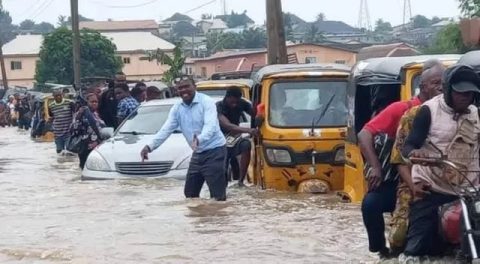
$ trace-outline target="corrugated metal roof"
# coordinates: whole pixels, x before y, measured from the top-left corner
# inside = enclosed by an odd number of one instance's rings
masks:
[[[84,21],[79,24],[80,29],[85,28],[101,31],[110,31],[131,30],[151,29],[155,30],[158,29],[158,24],[153,20],[130,20],[128,21]]]
[[[40,50],[43,40],[43,35],[18,35],[17,37],[6,44],[2,48],[4,55],[35,55],[39,54]]]
[[[111,40],[117,46],[117,52],[126,52],[144,50],[155,50],[159,49],[164,50],[172,50],[176,47],[169,42],[162,39],[148,32],[106,32],[101,34]],[[39,54],[43,39],[43,35],[19,35],[14,39],[3,46],[3,51],[5,55],[35,55]]]

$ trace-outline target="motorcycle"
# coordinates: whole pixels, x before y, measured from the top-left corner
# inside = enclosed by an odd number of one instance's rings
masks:
[[[450,169],[460,174],[465,179],[469,186],[455,186],[449,182],[448,183],[459,200],[461,208],[461,219],[463,226],[463,232],[459,232],[461,237],[456,239],[458,241],[466,241],[469,252],[465,252],[473,264],[480,264],[479,249],[480,251],[480,189],[471,182],[467,177],[467,174],[471,172],[463,170],[454,162],[448,160],[448,156],[444,154],[441,150],[431,143],[428,143],[438,151],[441,156],[438,158],[415,158],[413,157],[409,158],[411,163],[426,166],[437,167],[443,169]],[[443,233],[449,232],[444,225]]]

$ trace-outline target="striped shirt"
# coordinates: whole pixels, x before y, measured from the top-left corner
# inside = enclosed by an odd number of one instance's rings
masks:
[[[60,137],[69,135],[70,126],[72,123],[73,118],[74,104],[71,100],[63,99],[62,102],[58,103],[55,101],[49,104],[49,112],[53,119],[53,130],[55,137]]]

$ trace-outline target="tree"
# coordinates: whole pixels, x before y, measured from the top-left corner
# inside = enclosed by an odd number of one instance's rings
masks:
[[[289,41],[294,41],[293,24],[292,18],[291,14],[287,13],[284,13],[283,16],[284,24],[286,39]]]
[[[231,12],[230,16],[228,16],[226,23],[229,28],[233,28],[237,27],[242,26],[246,27],[251,21],[251,19],[246,15],[247,11],[246,10],[242,13],[237,13],[233,11]]]
[[[244,31],[241,33],[220,33],[216,32],[207,34],[207,49],[210,53],[214,53],[221,50],[226,49],[241,49],[262,48],[266,48],[267,39],[266,32],[261,29],[249,29]]]
[[[147,57],[149,61],[156,60],[160,64],[169,66],[169,70],[163,73],[162,81],[168,84],[172,83],[174,79],[182,75],[182,69],[185,63],[186,58],[185,58],[182,53],[181,47],[178,43],[174,49],[172,55],[169,55],[165,52],[159,49],[154,52],[147,52]]]
[[[436,16],[434,16],[433,18],[432,16],[431,23],[432,25],[438,23],[442,21],[442,19]]]
[[[2,79],[4,88],[7,89],[8,87],[8,83],[6,74],[6,70],[2,49],[3,45],[11,40],[15,37],[14,31],[15,27],[12,23],[12,19],[8,11],[4,10],[2,4],[1,0],[0,1],[0,66],[2,74]]]
[[[422,15],[418,15],[412,18],[413,25],[413,28],[423,28],[427,27],[431,25],[431,21],[426,17]]]
[[[458,0],[459,2],[459,7],[463,16],[470,18],[476,16],[480,16],[480,0]]]
[[[468,50],[463,43],[460,29],[458,24],[453,23],[448,25],[444,28],[438,33],[434,42],[432,46],[426,48],[424,52],[428,54],[443,54],[452,53],[454,54],[467,52]]]
[[[20,29],[23,30],[33,30],[35,25],[35,22],[29,19],[22,21],[19,26]]]
[[[71,18],[69,15],[68,17],[66,16],[60,15],[58,18],[57,26],[60,27],[67,27],[71,25]],[[88,18],[81,15],[79,15],[79,22],[91,21],[95,21],[92,19]]]
[[[317,23],[318,22],[325,21],[326,19],[326,17],[324,13],[319,13],[316,18]]]
[[[212,19],[212,14],[202,14],[201,17],[202,20],[208,20]]]
[[[38,83],[53,82],[63,84],[69,84],[73,83],[73,70],[72,47],[73,34],[71,30],[61,27],[50,34],[45,36],[40,52],[40,60],[37,65],[35,78]],[[103,36],[98,32],[86,29],[82,29],[80,34],[81,44],[81,77],[92,76],[111,76],[122,68],[122,64],[121,59],[115,55],[116,47],[110,40]]]
[[[378,19],[376,22],[375,30],[374,31],[378,33],[385,33],[390,32],[394,29],[393,28],[390,22],[386,22],[382,19]]]
[[[304,42],[307,43],[318,43],[324,41],[325,39],[324,35],[319,31],[318,27],[314,24],[312,22],[308,28],[304,36]]]
[[[33,32],[39,34],[45,34],[53,32],[55,29],[55,28],[52,24],[45,22],[43,22],[39,24],[35,24],[34,29],[33,27]]]
[[[249,30],[244,30],[241,37],[242,41],[241,42],[243,43],[242,48],[250,49],[253,48],[259,48],[266,47],[267,43],[267,36],[265,31],[260,29],[247,29]]]

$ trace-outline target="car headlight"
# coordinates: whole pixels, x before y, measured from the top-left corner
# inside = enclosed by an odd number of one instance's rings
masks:
[[[90,153],[86,162],[86,167],[88,170],[97,171],[111,171],[111,169],[107,162],[103,157],[98,151],[95,150]]]
[[[282,149],[277,149],[267,148],[266,150],[266,154],[269,161],[269,162],[274,163],[284,164],[285,163],[289,164],[292,163],[292,159],[290,154],[288,150]]]
[[[340,148],[336,151],[335,155],[334,162],[345,162],[345,150],[344,148]]]
[[[178,170],[188,169],[190,164],[191,156],[189,156],[183,160],[177,167],[177,171]]]

